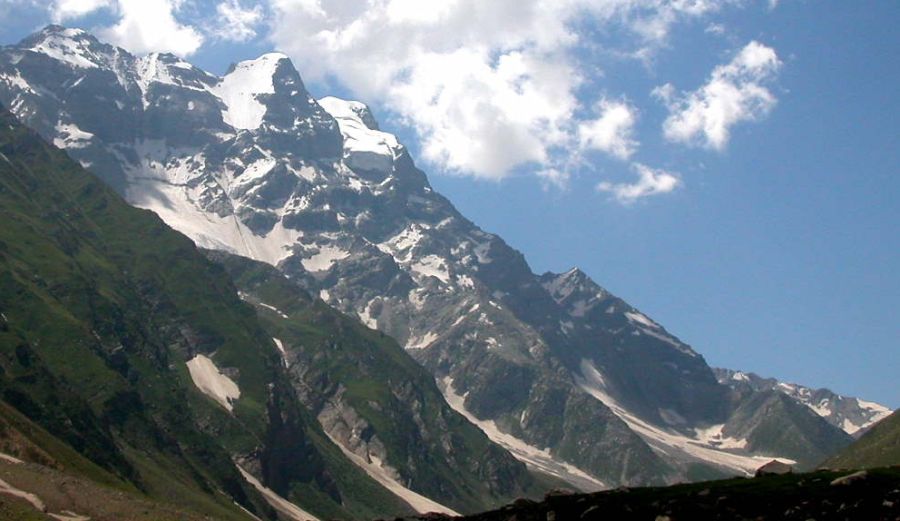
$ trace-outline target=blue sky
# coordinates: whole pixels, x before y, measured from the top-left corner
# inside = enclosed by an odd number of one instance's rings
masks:
[[[170,50],[213,72],[223,73],[229,63],[275,49],[289,53],[315,96],[335,94],[369,102],[386,130],[396,133],[410,147],[435,186],[467,216],[524,252],[535,271],[562,271],[575,265],[689,342],[713,365],[742,369],[900,406],[900,187],[899,4],[891,0],[863,2],[712,0],[566,0],[553,7],[531,0],[484,2],[453,0],[428,3],[397,0],[371,2],[298,0],[143,0],[0,0],[0,43],[11,43],[51,20],[88,29],[135,52]]]

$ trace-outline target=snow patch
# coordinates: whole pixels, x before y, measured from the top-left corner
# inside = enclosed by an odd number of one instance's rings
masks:
[[[584,300],[579,300],[573,304],[569,311],[569,315],[573,317],[579,318],[584,317],[587,312],[591,310],[594,306],[590,303]]]
[[[314,272],[319,272],[328,270],[336,262],[344,259],[350,256],[350,252],[331,246],[320,246],[317,253],[310,257],[300,260],[303,266],[307,271]]]
[[[587,393],[603,403],[608,407],[655,450],[667,457],[685,457],[710,463],[751,476],[760,466],[774,459],[793,465],[795,461],[780,457],[776,458],[766,455],[749,455],[731,452],[746,442],[738,439],[722,438],[720,428],[716,439],[716,426],[696,431],[696,437],[691,437],[655,426],[643,420],[627,410],[606,392],[606,387],[601,374],[590,360],[583,359],[580,366],[581,374],[574,375],[577,385]]]
[[[456,276],[456,282],[459,287],[467,289],[474,289],[474,280],[468,275],[463,274]]]
[[[336,120],[344,139],[344,156],[345,162],[352,170],[385,172],[389,173],[393,168],[393,163],[402,151],[402,146],[394,135],[371,128],[364,119],[364,115],[368,115],[368,108],[363,104],[358,102],[342,100],[334,97],[327,97],[318,101],[319,105]]]
[[[225,123],[237,129],[253,130],[260,127],[267,111],[267,107],[258,99],[262,95],[275,93],[273,78],[279,64],[283,60],[287,59],[285,55],[277,53],[268,53],[254,60],[249,60],[238,63],[217,85],[211,88],[211,92],[222,100],[226,108],[221,112]]]
[[[744,382],[746,382],[750,381],[749,377],[744,373],[739,371],[736,371],[732,376],[732,380]]]
[[[284,498],[265,486],[255,477],[240,466],[236,465],[239,471],[246,481],[252,485],[266,500],[274,509],[284,516],[293,521],[320,521],[316,517]]]
[[[423,349],[427,347],[435,341],[438,337],[438,335],[432,332],[428,332],[420,337],[411,338],[406,347],[407,350],[412,350]]]
[[[281,340],[273,337],[272,339],[281,356],[282,361],[285,368],[289,367],[288,366],[287,353]]]
[[[685,354],[694,357],[698,356],[695,352],[685,345],[681,343],[674,338],[666,334],[645,328],[640,328],[641,332],[647,335],[655,338],[668,344],[677,350]]]
[[[74,124],[67,124],[59,123],[55,128],[57,135],[53,141],[54,146],[64,149],[73,148],[83,148],[88,145],[90,141],[94,136],[92,133],[84,131]]]
[[[29,50],[43,54],[58,61],[72,65],[79,68],[91,69],[99,66],[88,57],[93,54],[87,47],[84,41],[74,39],[81,35],[75,30],[68,29],[60,33],[49,35],[36,45]]]
[[[384,253],[394,256],[400,262],[406,262],[412,254],[411,250],[420,243],[424,236],[422,232],[423,229],[414,223],[410,225],[398,234],[383,243],[376,244],[376,247]]]
[[[365,325],[371,329],[377,330],[377,319],[373,318],[370,313],[371,306],[374,300],[368,303],[363,309],[363,310],[357,313],[360,319]]]
[[[426,297],[424,297],[419,293],[423,293],[422,288],[411,289],[408,295],[408,300],[418,312],[424,308]]]
[[[217,402],[230,412],[233,412],[233,402],[239,398],[241,393],[237,384],[219,371],[211,359],[203,355],[198,355],[186,363],[191,377],[195,386],[202,392]]]
[[[822,399],[818,404],[810,403],[805,404],[816,413],[820,416],[825,417],[832,415],[832,409],[830,405],[830,400],[826,399]]]
[[[285,228],[279,221],[270,232],[264,236],[256,235],[234,215],[221,216],[212,212],[205,212],[193,202],[197,198],[188,186],[179,186],[155,177],[153,172],[133,171],[131,183],[126,192],[126,199],[134,206],[153,211],[168,225],[189,237],[199,247],[222,250],[263,262],[275,266],[282,260],[291,255],[291,248],[302,235],[302,231]],[[142,173],[150,173],[145,177]]]
[[[247,185],[262,179],[276,166],[277,162],[274,158],[266,157],[252,163],[243,170],[240,175],[234,179],[235,184],[239,186],[243,185]]]
[[[445,284],[449,283],[450,275],[445,260],[435,255],[426,255],[410,265],[410,269],[421,276],[426,277],[435,277]]]
[[[748,442],[746,439],[726,437],[723,433],[724,424],[718,424],[703,428],[699,428],[695,429],[695,437],[701,444],[706,445],[720,449],[744,449]]]
[[[857,398],[856,400],[859,407],[863,409],[881,414],[885,417],[891,414],[892,410],[880,404],[873,402],[867,401]]]
[[[630,322],[642,325],[650,328],[659,329],[659,325],[641,313],[634,311],[636,312],[626,312],[625,315]]]
[[[282,311],[276,307],[262,302],[258,302],[258,305],[273,312],[277,314],[282,318],[287,319],[290,317]]]
[[[376,458],[371,458],[372,461],[367,461],[360,456],[350,451],[329,433],[325,431],[330,440],[341,449],[347,459],[363,470],[373,479],[407,503],[417,512],[421,514],[436,512],[456,516],[461,515],[447,507],[411,490],[399,482],[393,477],[394,473],[387,469],[383,463]]]
[[[509,434],[501,432],[493,420],[480,420],[465,408],[465,396],[457,394],[453,387],[453,378],[445,377],[440,383],[440,387],[448,404],[455,410],[484,432],[492,441],[504,447],[515,457],[533,469],[559,478],[572,484],[585,491],[591,492],[603,489],[608,487],[602,482],[573,465],[555,458],[548,450],[535,447]]]

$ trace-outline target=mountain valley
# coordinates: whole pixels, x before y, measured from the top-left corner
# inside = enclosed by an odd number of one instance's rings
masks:
[[[50,25],[18,44],[0,48],[0,103],[10,108],[0,123],[0,200],[5,224],[0,236],[1,406],[46,433],[44,444],[12,443],[1,452],[128,493],[168,510],[231,519],[369,518],[427,513],[472,514],[563,486],[585,492],[746,476],[774,458],[809,471],[897,416],[881,404],[741,372],[710,367],[699,351],[577,269],[536,275],[520,252],[467,219],[433,188],[399,139],[381,129],[367,105],[331,97],[313,99],[288,57],[276,52],[236,64],[221,78],[167,53],[138,57],[79,30]],[[39,462],[25,454],[50,454]]]

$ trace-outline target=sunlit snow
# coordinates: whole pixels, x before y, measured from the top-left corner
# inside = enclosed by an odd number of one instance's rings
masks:
[[[274,93],[273,77],[280,62],[287,58],[283,54],[275,53],[268,53],[254,60],[243,61],[235,65],[234,70],[223,77],[219,84],[212,88],[211,92],[222,100],[226,107],[222,114],[225,122],[235,128],[250,130],[257,129],[262,123],[268,108],[258,99],[262,95]]]
[[[574,375],[577,383],[583,390],[606,405],[634,431],[657,451],[670,457],[679,457],[709,462],[750,476],[762,465],[774,459],[790,464],[797,463],[790,459],[768,455],[749,455],[732,452],[727,449],[736,449],[745,445],[745,440],[722,437],[721,426],[717,425],[695,431],[696,437],[691,437],[653,425],[627,410],[606,392],[606,387],[601,374],[590,360],[582,360],[580,368],[581,374]]]
[[[445,377],[441,382],[440,387],[448,404],[454,409],[483,431],[492,441],[504,447],[515,457],[530,467],[543,473],[557,477],[574,485],[585,491],[595,491],[607,488],[605,484],[573,465],[556,458],[546,449],[539,449],[509,434],[501,432],[493,420],[480,420],[465,408],[465,396],[457,394],[453,386],[453,378]]]
[[[197,355],[187,363],[188,370],[195,386],[202,392],[220,404],[230,412],[233,411],[233,402],[237,400],[241,394],[239,387],[235,382],[220,372],[212,360],[204,355]]]

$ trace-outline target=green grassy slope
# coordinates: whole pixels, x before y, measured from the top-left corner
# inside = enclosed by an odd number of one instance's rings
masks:
[[[469,512],[481,510],[536,491],[540,488],[522,464],[490,442],[484,434],[446,404],[431,375],[408,355],[392,338],[334,310],[318,299],[313,299],[295,284],[271,266],[219,252],[208,252],[209,256],[223,265],[248,300],[255,303],[269,335],[282,341],[288,353],[291,376],[314,412],[338,401],[350,406],[365,422],[363,436],[378,439],[387,448],[387,463],[400,471],[402,478],[418,492],[460,511]]]
[[[895,466],[900,465],[900,412],[895,412],[875,425],[858,440],[835,456],[825,462],[825,466],[835,468],[872,468],[892,465]]]
[[[234,501],[262,517],[273,518],[274,512],[242,478],[232,462],[235,457],[258,472],[270,487],[323,516],[364,518],[409,511],[406,506],[343,459],[338,449],[328,442],[298,400],[281,367],[279,356],[252,308],[242,303],[225,272],[205,259],[188,239],[168,228],[151,212],[134,209],[63,153],[45,143],[0,108],[0,290],[0,398],[113,477],[154,498],[180,504],[225,520],[247,518]],[[208,356],[241,387],[232,415],[194,388],[184,363],[199,353]]]

